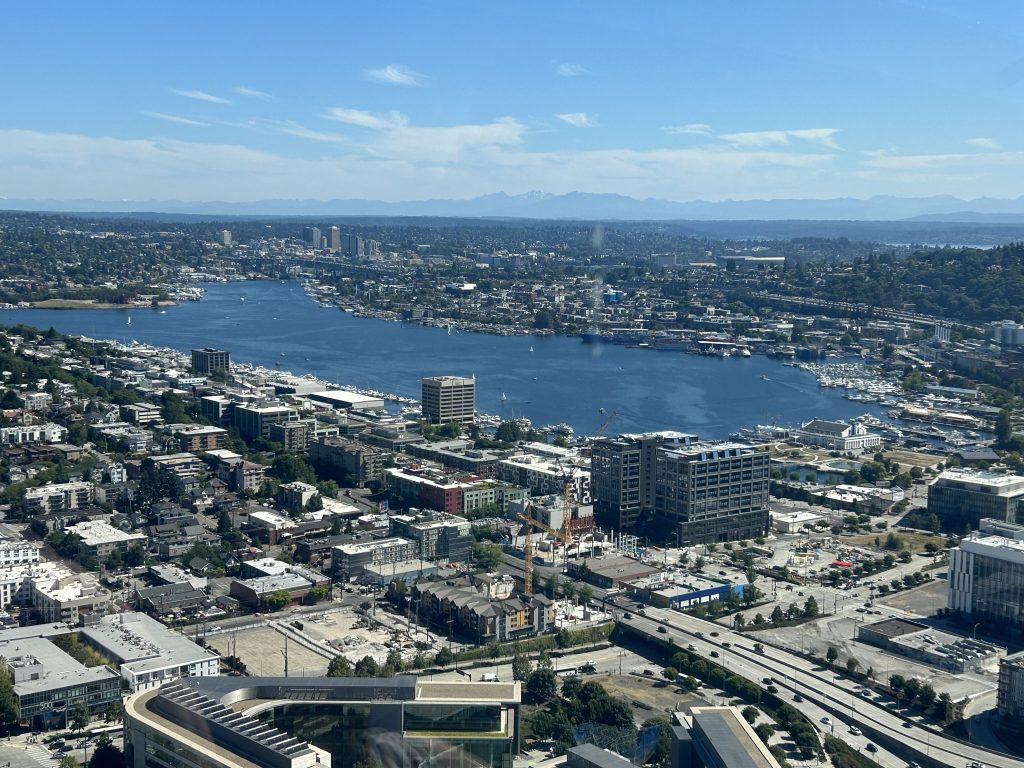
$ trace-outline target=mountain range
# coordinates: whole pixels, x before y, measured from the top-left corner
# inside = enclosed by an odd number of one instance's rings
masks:
[[[433,199],[397,202],[361,199],[272,199],[243,202],[160,200],[28,199],[0,198],[0,210],[20,210],[87,213],[159,213],[210,216],[381,216],[598,220],[685,220],[718,221],[761,220],[901,221],[960,222],[999,224],[1024,224],[1024,195],[1014,199],[982,198],[966,200],[950,196],[911,197],[877,196],[866,198],[733,200],[676,202],[651,198],[639,199],[622,195],[575,192],[558,195],[536,191],[518,195],[495,193],[468,199]]]

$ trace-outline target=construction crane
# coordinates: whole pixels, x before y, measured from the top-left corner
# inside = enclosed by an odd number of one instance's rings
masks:
[[[618,410],[616,409],[609,413],[595,434],[594,439],[600,438],[618,414]]]
[[[572,540],[564,531],[560,531],[532,517],[532,503],[528,503],[525,513],[516,513],[517,517],[523,522],[525,534],[524,547],[524,593],[533,594],[533,549],[532,534],[535,527],[552,535],[563,542],[563,546],[568,547],[568,542]]]

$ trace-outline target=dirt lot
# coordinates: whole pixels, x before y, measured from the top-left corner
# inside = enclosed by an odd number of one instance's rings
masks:
[[[936,609],[945,607],[947,598],[947,582],[943,579],[937,579],[933,581],[909,591],[902,592],[882,598],[876,598],[876,602],[882,605],[920,615],[926,616],[933,615]]]
[[[942,549],[945,545],[945,536],[915,531],[894,530],[893,532],[903,540],[906,548],[909,548],[911,552],[918,553],[924,552],[925,545],[930,542]],[[883,545],[890,531],[882,531],[877,533],[863,534],[844,538],[844,542],[851,543],[866,547],[874,547],[874,541],[877,536]],[[883,554],[887,552],[897,556],[898,552],[884,549]]]
[[[666,684],[660,687],[657,679],[640,677],[632,675],[614,676],[588,678],[599,683],[611,695],[629,703],[633,706],[636,722],[640,723],[649,718],[675,710],[679,704],[686,706],[698,706],[706,704],[703,699],[689,694],[679,694],[675,685]]]
[[[249,628],[236,632],[226,632],[210,639],[210,645],[223,655],[230,655],[233,650],[246,665],[252,675],[280,676],[284,675],[284,658],[285,640],[284,635],[269,626],[259,628]],[[328,660],[293,641],[289,641],[288,648],[289,676],[321,676],[326,674]]]
[[[913,467],[915,466],[923,468],[934,466],[943,460],[941,456],[904,450],[891,450],[884,453],[886,458],[905,467]]]

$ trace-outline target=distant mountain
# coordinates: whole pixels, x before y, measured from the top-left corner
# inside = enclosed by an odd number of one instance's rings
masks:
[[[90,213],[159,213],[207,216],[390,216],[598,220],[674,220],[727,221],[776,220],[887,221],[908,220],[1012,224],[1024,223],[1024,195],[1015,199],[982,198],[965,200],[950,196],[911,198],[880,196],[868,198],[734,200],[677,202],[650,198],[643,200],[621,195],[574,192],[558,195],[531,191],[522,195],[490,194],[466,200],[436,199],[398,202],[358,199],[276,199],[245,202],[159,200],[121,201],[33,199],[0,199],[0,209]]]

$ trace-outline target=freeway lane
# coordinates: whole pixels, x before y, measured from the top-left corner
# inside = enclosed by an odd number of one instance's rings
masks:
[[[707,656],[712,648],[720,653],[719,663],[756,682],[766,676],[777,678],[779,687],[801,695],[808,701],[827,710],[850,725],[856,725],[867,733],[876,733],[915,752],[915,760],[922,763],[963,768],[972,760],[999,768],[1021,768],[1024,762],[1016,758],[962,743],[915,723],[910,727],[904,727],[906,719],[873,701],[861,698],[852,699],[851,683],[842,679],[834,681],[830,672],[813,670],[804,659],[768,645],[763,655],[753,651],[754,638],[727,630],[718,625],[665,609],[646,608],[646,617],[635,615],[622,623],[655,640],[673,638],[682,649],[693,642],[701,655]],[[656,632],[659,625],[666,625],[667,635]],[[718,637],[710,637],[712,631],[718,632]]]

